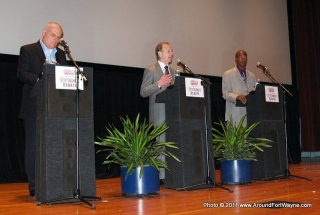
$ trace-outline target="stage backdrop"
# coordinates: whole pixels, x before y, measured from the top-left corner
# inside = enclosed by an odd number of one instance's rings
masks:
[[[11,54],[18,54],[20,46],[40,39],[42,30],[48,21],[56,21],[64,27],[64,39],[68,42],[74,58],[79,61],[143,68],[149,65],[155,61],[154,51],[156,44],[162,41],[171,42],[175,56],[173,67],[179,70],[176,60],[180,59],[184,62],[195,72],[199,74],[221,77],[223,72],[234,66],[234,55],[237,50],[242,49],[246,50],[249,56],[248,69],[255,73],[262,81],[271,82],[256,65],[258,61],[269,67],[270,71],[280,83],[292,84],[291,74],[290,53],[288,27],[287,0],[133,0],[57,0],[53,1],[23,0],[0,0],[0,27],[4,32],[0,37],[0,53]]]

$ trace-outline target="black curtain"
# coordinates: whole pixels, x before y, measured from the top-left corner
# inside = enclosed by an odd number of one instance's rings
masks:
[[[140,87],[144,69],[128,67],[78,62],[79,67],[93,67],[94,81],[93,95],[94,103],[94,131],[95,139],[106,136],[106,125],[112,124],[121,129],[120,116],[124,117],[127,115],[133,119],[139,112],[142,118],[148,119],[148,99],[145,99],[140,96]],[[22,121],[18,119],[18,115],[21,102],[22,84],[16,79],[16,72],[18,56],[10,55],[0,54],[0,88],[1,103],[0,106],[0,130],[1,134],[0,139],[0,183],[26,181],[26,175],[24,169],[24,130]],[[284,86],[294,93],[295,97],[286,97],[287,105],[286,104],[287,119],[288,149],[292,163],[300,162],[299,130],[298,93],[294,86]],[[224,119],[225,102],[222,96],[222,81],[221,77],[204,76],[213,84],[210,86],[211,104],[211,110],[212,122],[218,122],[219,118]],[[107,155],[101,153],[96,155],[96,173],[98,178],[118,176],[118,166],[113,166],[109,169],[101,164]],[[100,149],[96,147],[96,150]]]
[[[320,4],[320,0],[288,0],[288,13],[291,44],[290,44],[292,56],[292,65],[293,71],[296,71],[296,77],[292,77],[296,80],[298,86],[300,97],[300,103],[299,103],[301,122],[301,144],[303,151],[319,151],[320,149],[320,100],[320,69],[319,65],[320,53]]]
[[[17,62],[17,57],[9,55],[0,55],[0,107],[0,156],[1,160],[0,165],[0,182],[17,182],[26,180],[26,176],[24,168],[24,151],[25,147],[24,142],[24,130],[22,121],[18,119],[18,115],[21,102],[22,84],[18,82],[16,74]]]

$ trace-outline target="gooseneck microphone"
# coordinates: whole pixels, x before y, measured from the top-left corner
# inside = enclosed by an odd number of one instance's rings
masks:
[[[66,41],[62,38],[60,38],[60,43],[63,47],[68,48],[69,48],[69,46]]]
[[[186,68],[188,68],[188,66],[183,62],[179,59],[177,59],[177,62],[182,65]]]
[[[262,67],[265,71],[269,71],[267,67],[263,65],[259,62],[257,62],[257,66],[260,67]]]

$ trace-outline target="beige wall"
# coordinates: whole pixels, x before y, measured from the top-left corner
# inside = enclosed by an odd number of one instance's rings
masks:
[[[260,62],[268,67],[273,77],[281,83],[291,84],[291,75],[286,0],[90,0],[27,0],[0,0],[0,27],[1,31],[0,42],[0,53],[18,55],[20,45],[34,42],[41,38],[41,32],[46,23],[50,21],[57,21],[63,26],[65,33],[64,39],[68,42],[73,58],[78,61],[137,67],[143,68],[155,62],[154,49],[157,43],[161,41],[171,42],[175,55],[173,67],[181,71],[182,69],[176,65],[176,60],[180,59],[187,64],[194,73],[215,76],[221,76],[224,71],[234,66],[234,53],[240,49],[245,49],[248,53],[249,60],[248,67],[262,81],[270,82],[260,69],[256,67],[256,63]]]

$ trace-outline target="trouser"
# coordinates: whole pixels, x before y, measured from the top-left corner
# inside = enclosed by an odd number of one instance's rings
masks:
[[[165,168],[160,168],[159,177],[159,179],[165,179]],[[165,133],[161,134],[158,138],[158,141],[161,142],[165,142],[166,136],[165,138]],[[165,156],[163,155],[159,156],[158,158],[164,162],[165,162]]]
[[[35,158],[36,138],[36,120],[24,120],[25,134],[25,169],[28,179],[28,185],[29,191],[35,191]]]

